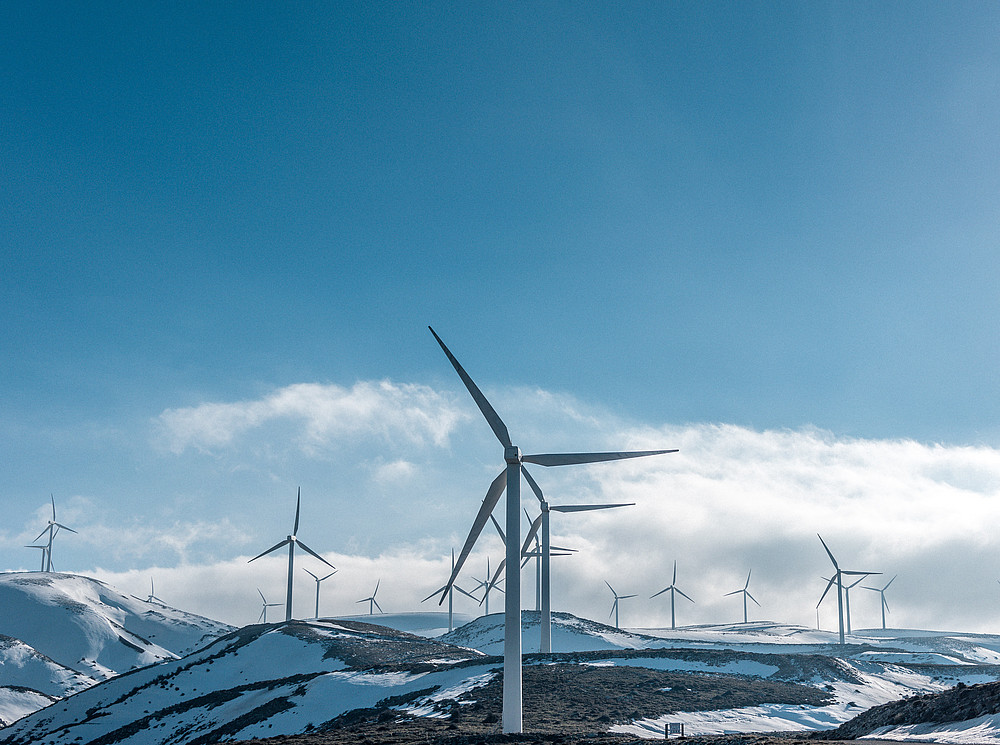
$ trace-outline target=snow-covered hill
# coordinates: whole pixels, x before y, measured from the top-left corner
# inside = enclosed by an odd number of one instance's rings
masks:
[[[149,603],[118,592],[97,580],[69,574],[32,572],[0,574],[0,721],[9,722],[34,709],[126,671],[165,660],[179,658],[220,635],[232,631],[232,627],[157,603]]]
[[[391,695],[404,700],[409,695],[435,688],[456,689],[469,684],[468,680],[489,680],[496,663],[456,667],[454,663],[481,657],[479,653],[390,629],[356,622],[323,620],[249,626],[227,635],[186,658],[136,670],[104,682],[23,719],[0,732],[0,743],[41,743],[57,730],[65,741],[132,743],[148,743],[152,740],[179,743],[299,733],[310,730],[352,709],[370,707]]]

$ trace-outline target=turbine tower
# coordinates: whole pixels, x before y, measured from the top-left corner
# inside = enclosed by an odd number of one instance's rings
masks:
[[[676,586],[677,563],[675,559],[673,566],[673,575],[671,584],[667,587],[653,595],[651,599],[656,597],[668,591],[670,592],[671,606],[671,630],[675,630],[675,593],[679,594],[693,603],[695,602]]]
[[[898,575],[895,575],[883,588],[877,588],[865,586],[862,588],[877,592],[880,594],[880,598],[882,625],[882,629],[886,630],[886,614],[889,610],[887,602],[885,598],[885,592]]]
[[[504,653],[502,706],[502,733],[520,733],[522,729],[522,709],[520,575],[520,482],[522,463],[532,463],[547,467],[553,466],[592,463],[666,453],[676,450],[629,452],[555,454],[524,455],[512,442],[507,427],[475,383],[433,329],[428,327],[471,395],[504,450],[505,469],[494,479],[489,488],[446,588],[452,585],[505,488],[507,492],[506,505],[506,565],[514,569],[506,573]],[[440,602],[444,603],[444,592]]]
[[[146,600],[147,603],[152,603],[154,600],[164,605],[164,601],[156,596],[154,588],[153,578],[151,576],[150,585],[150,593]]]
[[[839,642],[842,647],[845,643],[845,624],[844,613],[843,580],[843,576],[860,576],[863,578],[870,575],[877,575],[882,573],[876,572],[865,572],[841,570],[837,561],[832,553],[819,534],[817,534],[835,569],[834,575],[830,578],[817,606],[818,607],[822,602],[828,592],[835,583],[837,587],[839,627]]]
[[[333,576],[337,571],[337,569],[321,578],[307,569],[303,570],[312,577],[316,582],[315,613],[314,618],[319,619],[319,608],[320,586],[321,582]]]
[[[636,594],[624,595],[618,595],[612,586],[605,580],[606,585],[608,586],[614,596],[614,600],[611,612],[608,616],[614,615],[615,619],[615,628],[620,630],[619,621],[619,601],[625,599],[636,597]]]
[[[550,505],[544,496],[541,489],[527,470],[522,465],[522,470],[526,481],[540,503],[541,513],[541,582],[540,653],[551,653],[551,582],[550,561],[554,548],[550,544],[550,512],[569,513],[609,509],[635,505],[631,503],[572,505]]]
[[[751,600],[760,607],[761,607],[758,601],[749,593],[748,588],[752,569],[748,572],[748,576],[744,588],[725,594],[724,597],[739,594],[743,594],[744,624],[748,623],[748,612],[747,597]]]
[[[267,608],[272,607],[280,607],[281,603],[268,603],[259,588],[257,588],[258,594],[260,595],[262,602],[262,608],[261,613],[258,619],[258,623],[266,623],[266,616]]]
[[[52,517],[48,522],[47,527],[33,540],[37,541],[48,531],[48,538],[46,548],[46,566],[45,571],[52,572],[52,547],[54,538],[60,529],[66,530],[73,533],[78,533],[74,530],[57,522],[56,515],[56,510],[54,502],[54,496],[50,494],[51,505],[52,509]]]
[[[374,608],[378,608],[381,614],[385,614],[377,602],[376,597],[380,583],[380,579],[379,579],[371,596],[357,601],[359,603],[369,602],[370,608],[369,615],[374,615]]]
[[[288,562],[286,604],[286,621],[290,621],[292,617],[292,599],[293,583],[294,551],[296,544],[305,551],[329,566],[330,568],[335,569],[335,567],[297,538],[296,534],[299,524],[301,491],[299,487],[297,495],[296,509],[292,533],[283,540],[250,560],[249,563],[283,547],[288,545]]]
[[[40,572],[44,572],[46,567],[47,552],[48,548],[47,545],[27,545],[24,547],[35,549],[40,549],[42,552],[41,557],[41,561]]]

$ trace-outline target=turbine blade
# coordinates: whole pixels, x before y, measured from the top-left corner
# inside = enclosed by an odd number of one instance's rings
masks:
[[[616,504],[573,505],[555,506],[550,506],[551,511],[564,513],[588,511],[607,509],[629,506],[634,506],[635,503],[618,503]]]
[[[377,581],[376,587],[373,593],[372,599],[373,598],[374,600],[374,598],[377,594],[380,584],[380,577]]]
[[[899,575],[895,575],[882,589],[883,591],[888,589],[888,588],[897,577]]]
[[[748,577],[746,582],[745,584],[744,591],[748,588],[751,575],[752,571],[752,568],[748,573]]]
[[[288,544],[290,542],[287,538],[282,541],[256,556],[248,561],[249,563]]]
[[[695,602],[693,599],[688,596],[682,591],[676,588],[674,588],[676,592],[693,603]]]
[[[324,563],[331,567],[335,569],[336,568],[325,559],[306,545],[301,541],[296,541],[298,546]]]
[[[735,591],[724,594],[723,597],[729,596],[742,593],[745,591],[742,589],[739,590]]]
[[[817,536],[818,536],[822,544],[833,564],[835,568],[839,570],[839,566],[831,551],[825,543],[821,536],[817,532]]]
[[[542,519],[541,513],[531,524],[521,548],[521,554],[523,555],[528,551],[529,545],[532,541],[540,526]]]
[[[746,592],[747,597],[749,597],[756,604],[760,607],[762,607],[758,601],[748,592]]]
[[[478,387],[437,334],[432,327],[427,326],[439,344],[468,390],[499,441],[506,448],[512,447],[512,443],[506,426]]]
[[[678,452],[677,448],[664,450],[617,452],[584,453],[549,454],[522,455],[522,461],[536,464],[548,467],[553,466],[583,464],[609,461]]]
[[[450,577],[445,587],[449,589],[454,583],[466,560],[471,552],[483,529],[506,487],[506,467],[494,480],[490,486],[468,535],[467,539],[460,553]],[[439,605],[443,604],[447,592],[440,599]]]
[[[319,578],[309,570],[305,568],[303,568],[303,572],[304,571],[316,580],[317,580],[318,582]]]
[[[69,531],[70,532],[78,534],[77,531],[73,530],[73,529],[61,524],[57,523],[53,523],[57,528]]]
[[[674,560],[673,565],[673,573],[671,586],[675,585],[676,584],[676,580],[677,566],[676,560]]]
[[[817,604],[817,609],[823,600],[826,596],[828,592],[835,583],[836,577],[835,573],[834,576],[829,579],[826,587],[820,599]]]
[[[883,595],[882,599],[882,603],[885,608],[886,612],[891,612],[889,608],[889,606]]]
[[[297,492],[297,496],[296,509],[292,535],[297,535],[299,523],[300,511],[300,500],[301,488],[299,487]]]
[[[500,575],[503,571],[505,566],[506,559],[502,559],[500,563],[495,571],[493,576],[490,581],[489,586],[491,589],[496,587],[498,580],[499,582]]]
[[[521,470],[530,488],[540,503],[544,503],[545,500],[542,491],[528,471],[522,464],[521,466]]]
[[[605,582],[606,584],[615,596],[617,599],[617,594],[614,589],[606,579]]]
[[[318,580],[320,582],[324,581],[330,577],[331,577],[339,571],[335,569],[335,571],[330,573],[323,577]]]
[[[262,599],[262,602],[266,604],[266,599],[263,595],[259,588],[257,588],[257,590],[259,594]]]
[[[443,587],[436,590],[422,600],[420,602],[424,602],[430,599],[440,593],[445,591],[447,587]]]
[[[39,540],[45,533],[49,531],[49,527],[47,527],[34,539],[32,540],[36,541]],[[1000,580],[997,581],[1000,582]]]
[[[499,523],[491,512],[490,518],[498,533],[503,543],[506,544],[506,538],[503,530]]]
[[[635,594],[628,594],[630,595],[619,596],[618,600],[619,599],[624,599],[637,597],[637,595]]]
[[[671,589],[671,587],[667,587],[652,596],[650,596],[650,599],[654,598],[666,592]]]
[[[456,585],[453,585],[454,589],[466,596],[476,601],[476,599],[471,593],[466,591],[462,588]]]
[[[372,601],[375,606],[380,612],[380,613],[384,613],[383,609],[380,606],[373,596]]]

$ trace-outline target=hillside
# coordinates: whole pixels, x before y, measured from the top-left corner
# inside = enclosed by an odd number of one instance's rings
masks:
[[[155,602],[149,603],[121,593],[96,580],[71,574],[31,572],[0,574],[0,704],[0,721],[10,722],[37,708],[134,668],[184,656],[206,642],[233,629],[229,626]]]

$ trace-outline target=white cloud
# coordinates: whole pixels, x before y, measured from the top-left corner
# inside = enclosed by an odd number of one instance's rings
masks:
[[[468,416],[452,399],[426,386],[411,384],[395,384],[389,381],[362,381],[349,388],[331,384],[299,383],[276,390],[261,399],[228,403],[205,403],[198,406],[164,410],[156,422],[160,440],[172,453],[179,454],[190,447],[209,452],[231,445],[241,436],[270,424],[289,422],[296,423],[295,434],[297,445],[307,453],[314,454],[336,446],[338,441],[348,437],[373,436],[384,441],[399,438],[415,443],[430,442],[439,447],[444,445],[457,423]]]

